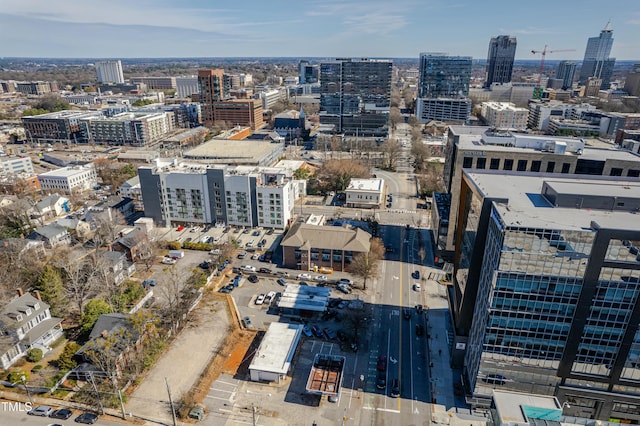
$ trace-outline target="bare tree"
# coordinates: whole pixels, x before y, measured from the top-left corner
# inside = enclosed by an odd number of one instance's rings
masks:
[[[126,223],[124,216],[121,212],[112,210],[108,208],[104,211],[94,215],[92,219],[95,227],[95,231],[93,236],[94,246],[96,248],[111,244],[118,236],[119,232]]]
[[[163,317],[170,321],[172,331],[176,331],[178,320],[183,316],[180,308],[183,292],[188,276],[174,265],[164,267],[163,274],[160,279],[161,283],[158,293],[164,300]]]
[[[385,154],[387,162],[386,167],[391,170],[394,170],[396,166],[398,158],[402,150],[400,142],[396,139],[388,139],[380,146],[380,150]]]
[[[61,271],[63,276],[63,285],[65,293],[77,307],[79,316],[82,316],[86,301],[93,295],[96,284],[95,273],[90,263],[84,258],[76,258],[70,250],[65,250],[57,253],[57,257],[54,260],[54,265],[58,267]]]
[[[354,256],[350,268],[351,272],[355,275],[363,279],[363,290],[366,290],[367,280],[378,276],[380,262],[384,256],[384,246],[382,240],[379,238],[372,238],[371,241],[369,253],[360,253]]]

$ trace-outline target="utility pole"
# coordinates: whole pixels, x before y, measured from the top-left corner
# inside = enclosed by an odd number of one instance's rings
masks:
[[[104,415],[104,408],[101,401],[100,395],[97,388],[93,377],[93,373],[90,372],[89,375],[93,388],[96,393],[101,414]]]
[[[252,422],[253,426],[256,426],[256,408],[254,404],[252,402]]]
[[[174,404],[173,403],[170,389],[167,378],[165,376],[165,381],[169,399],[172,415],[173,422],[173,426],[177,426],[177,422]]]

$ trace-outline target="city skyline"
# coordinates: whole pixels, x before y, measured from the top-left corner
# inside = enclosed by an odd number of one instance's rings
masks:
[[[610,19],[615,40],[610,56],[620,60],[640,60],[637,35],[640,31],[640,6],[631,0],[611,0],[606,11],[596,0],[583,1],[578,11],[573,5],[542,0],[536,8],[518,9],[505,0],[447,3],[440,0],[357,1],[312,1],[305,3],[283,0],[267,2],[246,1],[241,9],[231,5],[217,6],[202,0],[191,1],[187,7],[167,1],[140,1],[133,3],[115,0],[106,7],[94,1],[69,0],[61,4],[41,1],[19,2],[0,0],[0,37],[5,41],[1,55],[15,57],[113,58],[174,57],[377,57],[399,58],[418,57],[421,52],[439,52],[482,59],[487,58],[487,46],[492,36],[505,35],[517,37],[516,60],[537,58],[530,50],[555,49],[576,49],[552,55],[546,59],[582,61],[588,38],[598,34]]]

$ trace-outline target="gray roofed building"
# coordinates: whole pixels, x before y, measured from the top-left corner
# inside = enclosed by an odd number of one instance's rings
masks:
[[[283,249],[283,263],[288,267],[304,270],[312,270],[323,267],[341,271],[347,270],[353,256],[358,253],[368,253],[370,249],[370,243],[371,235],[360,228],[346,228],[334,226],[319,226],[301,223],[295,223],[281,242]]]
[[[26,355],[27,350],[34,348],[39,348],[45,353],[50,349],[49,345],[62,336],[61,319],[51,317],[48,304],[29,294],[22,294],[20,289],[19,296],[8,303],[0,311],[0,364],[4,370],[8,368],[20,358]]]
[[[52,224],[48,224],[33,231],[27,238],[32,240],[43,241],[47,247],[52,248],[62,244],[66,244],[70,243],[71,239],[70,235],[66,227],[54,223]]]
[[[11,259],[12,264],[19,260],[24,256],[28,256],[32,254],[38,257],[42,257],[46,254],[44,246],[44,242],[21,238],[8,238],[6,239],[0,240],[0,254],[4,254],[6,258]]]

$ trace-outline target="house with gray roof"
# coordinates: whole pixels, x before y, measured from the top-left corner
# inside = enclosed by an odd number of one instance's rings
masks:
[[[47,219],[57,217],[63,214],[67,214],[71,209],[71,203],[69,199],[58,194],[54,194],[46,196],[36,203],[30,211],[31,218],[38,220],[42,223]]]
[[[359,228],[347,228],[335,226],[318,226],[299,222],[293,225],[281,243],[283,251],[283,263],[286,267],[300,270],[313,271],[323,268],[330,268],[336,271],[348,271],[353,256],[359,253],[369,253],[371,234]]]
[[[30,294],[22,294],[22,290],[18,290],[18,296],[0,309],[0,365],[3,369],[7,369],[19,359],[25,355],[30,348],[39,348],[45,353],[50,350],[50,345],[63,335],[61,324],[62,320],[51,316],[48,304],[44,303],[39,297],[35,297]]]
[[[44,258],[46,254],[43,241],[38,241],[21,238],[8,238],[0,240],[0,256],[8,261],[13,265],[19,265],[22,259],[26,257]]]
[[[98,255],[100,256],[100,265],[105,269],[106,275],[112,278],[113,284],[118,285],[120,284],[135,273],[135,263],[128,261],[125,253],[118,251],[98,251]]]
[[[68,244],[71,242],[71,237],[67,229],[67,228],[56,223],[52,223],[41,227],[34,230],[27,238],[32,240],[43,241],[47,248],[54,248],[59,245]]]

